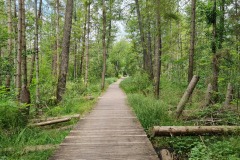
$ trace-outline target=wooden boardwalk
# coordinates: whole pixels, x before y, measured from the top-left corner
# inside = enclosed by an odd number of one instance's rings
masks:
[[[159,160],[159,159],[151,143],[148,139],[141,125],[136,117],[131,110],[126,104],[126,97],[119,87],[120,79],[119,81],[109,86],[109,87],[106,93],[99,97],[99,101],[91,113],[84,118],[79,121],[75,127],[65,139],[62,143],[59,148],[49,160],[120,160]]]

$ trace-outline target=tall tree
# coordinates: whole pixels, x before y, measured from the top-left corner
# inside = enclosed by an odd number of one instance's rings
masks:
[[[73,7],[73,0],[67,0],[66,10],[65,13],[65,17],[64,30],[62,48],[61,59],[59,75],[57,86],[57,102],[60,102],[62,99],[63,94],[65,93],[66,87],[66,82],[68,70],[69,56],[70,41],[72,25]]]
[[[26,39],[26,25],[25,18],[26,20],[25,9],[25,1],[23,0],[22,5],[22,47],[23,51],[22,54],[22,78],[23,78],[21,90],[20,95],[20,101],[21,103],[30,104],[31,100],[30,99],[30,92],[28,88],[27,73],[27,56]]]
[[[88,4],[88,8],[87,11],[88,9],[87,18],[87,33],[86,48],[85,67],[86,67],[85,70],[85,85],[87,88],[88,84],[88,74],[89,70],[88,72],[89,68],[89,45],[90,39],[89,41],[90,36],[89,38],[90,30],[90,4],[91,6],[90,0],[89,0],[87,6]]]
[[[211,45],[212,51],[212,67],[213,77],[212,81],[213,91],[215,92],[214,97],[214,99],[215,103],[218,99],[217,93],[218,91],[218,84],[219,68],[218,60],[217,49],[217,9],[216,0],[211,0],[213,1],[212,16],[212,46]]]
[[[25,0],[18,0],[18,9],[19,7],[18,14],[18,48],[17,57],[16,78],[16,86],[18,98],[20,101],[20,95],[22,81],[21,83],[21,63],[23,47],[22,46],[22,23],[23,17],[22,19],[23,15],[23,1]]]
[[[196,0],[192,0],[191,3],[191,35],[190,46],[189,59],[188,76],[188,82],[189,84],[193,76],[194,68],[194,59],[195,45],[196,25]]]
[[[106,7],[105,0],[102,0],[102,12],[103,20],[102,24],[103,28],[102,35],[102,39],[103,55],[103,63],[102,74],[102,78],[101,89],[103,90],[105,87],[105,82],[106,66],[107,53],[106,38],[106,25],[107,21],[106,14]]]
[[[161,30],[161,21],[160,8],[160,4],[161,6],[160,0],[155,0],[156,7],[156,34],[155,54],[154,63],[155,61],[154,67],[155,65],[154,79],[154,83],[155,89],[154,93],[156,98],[159,99],[160,89],[160,84],[161,66],[161,61],[162,47]]]
[[[35,36],[34,42],[35,43],[33,44],[38,46],[38,44],[35,44],[36,42],[36,37],[38,42],[38,35],[35,35],[40,33],[38,33],[39,23],[40,18],[41,20],[42,10],[42,0],[40,0],[39,3],[39,7],[38,11],[39,9],[38,13],[36,7],[38,6],[35,6],[36,4],[34,6],[35,18],[35,34],[34,32]],[[38,48],[36,51],[36,46],[34,46],[34,54],[32,56],[30,72],[29,79],[29,84],[28,84],[29,86],[32,82],[34,70],[35,67],[36,55],[39,51]],[[37,18],[36,16],[37,13]],[[36,1],[35,3],[37,3]]]
[[[85,52],[86,44],[86,34],[87,26],[88,10],[88,4],[86,1],[84,4],[85,9],[84,14],[85,14],[84,21],[84,26],[82,38],[82,49],[80,61],[80,69],[79,67],[80,72],[80,76],[82,76],[83,68],[83,64]]]
[[[34,49],[35,53],[33,54],[36,56],[34,56],[36,63],[36,92],[35,94],[36,98],[36,102],[37,114],[40,114],[41,113],[40,104],[39,106],[40,102],[40,95],[39,78],[39,53],[38,44],[39,30],[38,32],[39,26],[38,28],[39,21],[41,14],[41,12],[42,0],[40,0],[39,5],[39,13],[38,15],[37,6],[37,0],[35,0],[34,8],[35,16],[35,29],[34,33],[35,31],[34,44]],[[35,67],[33,66],[32,66],[33,68]]]
[[[12,50],[12,34],[13,36],[12,31],[12,1],[10,0],[8,0],[8,36],[9,34],[8,41],[8,54],[9,66],[12,66],[13,64],[13,62],[12,57],[13,59]],[[6,87],[8,91],[10,89],[11,79],[11,72],[10,68],[12,67],[9,67],[7,72],[6,81]]]
[[[147,70],[147,66],[146,62],[147,56],[147,50],[146,46],[144,33],[143,28],[142,15],[141,17],[140,10],[139,1],[137,0],[135,0],[136,9],[137,13],[138,21],[138,25],[140,33],[141,41],[142,48],[143,54],[143,69]]]

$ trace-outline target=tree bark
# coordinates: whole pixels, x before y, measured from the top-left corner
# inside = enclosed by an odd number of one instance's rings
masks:
[[[68,118],[64,118],[53,120],[42,122],[32,124],[29,126],[43,126],[55,124],[69,121],[71,120],[71,117],[66,117]]]
[[[141,43],[143,51],[143,69],[147,71],[147,63],[146,65],[147,60],[146,62],[147,56],[147,52],[145,40],[143,29],[142,18],[140,12],[139,1],[137,0],[135,0],[136,9],[137,13],[138,21],[139,28],[141,40]]]
[[[228,85],[226,95],[225,101],[223,107],[228,107],[229,106],[231,101],[232,101],[233,97],[233,87],[230,82],[229,84],[228,82]]]
[[[88,9],[87,18],[87,33],[86,48],[86,52],[85,67],[86,67],[85,70],[85,85],[87,88],[88,84],[88,78],[89,62],[89,48],[90,36],[89,38],[90,30],[90,4],[91,6],[90,1],[88,1],[88,7],[87,11]]]
[[[102,76],[101,89],[104,90],[105,86],[105,82],[106,66],[106,61],[107,57],[106,57],[107,55],[106,54],[107,50],[106,45],[106,20],[107,22],[106,17],[106,7],[105,0],[102,0],[102,7],[103,23],[102,21],[103,25],[102,41],[103,51],[103,61]]]
[[[67,0],[67,4],[66,8],[65,17],[64,31],[62,47],[61,60],[59,75],[57,87],[57,102],[59,102],[61,101],[66,89],[66,80],[67,76],[69,59],[69,55],[70,41],[72,24],[73,6],[73,0]]]
[[[181,116],[183,109],[184,111],[185,105],[188,101],[193,92],[194,89],[196,85],[199,80],[199,77],[195,75],[194,77],[193,75],[193,77],[187,88],[187,89],[181,99],[177,107],[176,116],[178,119]]]
[[[213,89],[213,100],[215,104],[218,100],[218,82],[219,68],[217,52],[217,34],[216,17],[217,13],[216,8],[216,0],[213,0],[214,3],[213,8],[213,16],[212,14],[213,19],[212,24],[213,28],[212,33],[212,55],[213,53],[212,62],[212,67],[213,77],[212,81]]]
[[[205,97],[205,102],[204,107],[205,107],[209,106],[212,102],[212,85],[213,84],[209,83],[207,89]]]
[[[88,13],[88,6],[86,2],[85,7],[85,12],[84,27],[82,41],[82,51],[80,61],[80,69],[79,67],[80,72],[80,76],[82,76],[83,70],[83,64],[85,52],[86,44],[86,34],[87,26],[86,28],[87,23]]]
[[[240,126],[154,126],[153,129],[152,133],[154,137],[161,136],[190,136],[207,135],[214,135],[233,134],[239,134],[240,128]]]
[[[20,95],[20,102],[25,104],[29,104],[31,103],[30,96],[30,92],[28,88],[27,73],[27,57],[26,40],[26,32],[25,15],[25,1],[23,0],[22,7],[22,47],[23,51],[22,58],[22,73],[23,81],[21,90]],[[26,109],[26,115],[30,114],[29,113],[29,105]]]
[[[156,8],[156,26],[157,30],[155,46],[155,66],[155,74],[154,79],[155,85],[155,89],[154,93],[156,98],[159,99],[160,91],[160,84],[161,68],[161,61],[162,47],[161,30],[161,24],[160,7],[160,0],[156,0],[156,2],[155,2],[157,7]]]
[[[9,66],[13,66],[13,62],[12,47],[12,34],[13,36],[12,31],[12,8],[11,10],[12,6],[12,0],[8,0],[8,36],[9,34],[8,43],[8,60]],[[10,68],[12,67],[9,67],[7,71],[6,80],[6,88],[9,92],[10,91],[11,79],[11,70]]]
[[[2,50],[0,46],[0,88],[2,85]]]
[[[34,54],[32,55],[30,73],[28,85],[29,87],[32,82],[34,70],[35,66],[36,56],[36,47],[34,47]],[[35,29],[35,30],[37,29],[37,34],[38,34],[38,30],[39,26],[38,28],[39,24],[39,20],[41,19],[42,9],[42,0],[40,0],[39,4],[38,15],[36,20],[36,16],[37,13],[35,13],[35,22],[37,21],[37,22],[38,23],[34,25],[36,26],[37,25],[37,28],[36,27]],[[38,53],[40,51],[38,50],[37,50]],[[33,40],[36,41],[36,40],[37,39]],[[36,37],[36,32],[35,35]],[[35,41],[34,44],[35,46]],[[35,7],[37,7],[36,5]],[[35,9],[36,11],[36,8]],[[37,45],[38,47],[38,44]]]
[[[23,51],[22,44],[22,22],[23,16],[22,18],[23,14],[23,1],[25,0],[18,0],[18,5],[19,9],[18,14],[18,48],[17,59],[16,76],[16,87],[18,100],[20,100],[20,93],[22,84],[21,79],[21,69],[22,49]]]
[[[190,47],[189,60],[188,75],[188,82],[189,84],[193,76],[194,66],[194,60],[195,44],[195,39],[196,21],[195,23],[196,15],[196,0],[192,0],[191,9],[192,7],[191,20],[191,36]]]

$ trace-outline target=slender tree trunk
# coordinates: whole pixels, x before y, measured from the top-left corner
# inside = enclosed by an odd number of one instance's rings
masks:
[[[69,57],[70,40],[71,36],[72,21],[73,9],[73,0],[67,0],[66,10],[65,15],[64,32],[63,39],[62,48],[61,59],[59,75],[57,87],[57,102],[59,102],[61,101],[66,89],[66,82],[68,69]]]
[[[146,61],[147,57],[147,52],[145,40],[143,29],[142,18],[140,12],[139,1],[137,0],[135,0],[137,15],[138,19],[139,31],[140,31],[141,43],[143,51],[143,69],[147,71],[147,59]]]
[[[12,8],[11,10],[12,6],[12,1],[10,0],[8,0],[8,32],[9,36],[8,41],[8,60],[9,66],[11,66],[13,65],[13,61],[12,58],[13,60],[12,49]],[[11,78],[11,72],[10,67],[9,67],[7,71],[6,80],[6,87],[8,91],[10,90]]]
[[[17,3],[16,5],[17,1],[16,0],[12,1],[14,2],[14,17],[15,21],[13,21],[14,23],[13,22],[14,28],[14,34],[15,32],[14,39],[14,50],[15,52],[13,60],[14,61],[14,65],[17,69],[17,62],[18,46],[18,24],[17,17],[18,19],[17,14],[17,7],[16,9]],[[17,74],[15,74],[14,79],[14,83],[16,87],[16,81],[17,77],[16,79]]]
[[[151,30],[151,24],[149,18],[146,19],[147,25],[147,71],[149,75],[152,80],[154,79],[153,71],[152,52],[152,45]],[[146,3],[147,13],[147,17],[150,17],[149,11],[150,13],[150,7],[151,7],[149,3],[151,3],[147,0]]]
[[[108,55],[111,42],[112,37],[111,39],[112,27],[112,17],[113,15],[112,14],[113,0],[109,0],[109,12],[107,18],[108,16],[108,21],[107,19],[108,23],[108,28],[107,33],[108,31],[107,42],[107,55]]]
[[[219,31],[219,41],[218,45],[219,43],[218,49],[222,49],[222,44],[224,41],[224,37],[225,25],[224,27],[225,23],[225,17],[224,19],[225,11],[225,0],[221,0],[220,9],[220,13],[221,11],[220,16]]]
[[[25,15],[25,1],[23,0],[22,7],[23,7],[22,10],[22,47],[23,51],[22,58],[22,73],[23,81],[21,90],[20,99],[21,103],[30,104],[31,102],[30,97],[30,93],[28,88],[27,73],[27,57],[26,40],[26,32]],[[26,111],[27,116],[29,113],[29,106]]]
[[[155,74],[154,79],[155,85],[155,91],[154,93],[156,98],[159,99],[160,91],[160,83],[161,67],[161,60],[162,48],[161,31],[161,21],[160,8],[160,4],[161,6],[160,0],[156,0],[155,5],[156,3],[156,27],[157,31],[155,49]]]
[[[25,0],[18,0],[18,5],[19,9],[18,14],[18,46],[17,61],[17,65],[16,69],[17,67],[16,74],[16,82],[17,96],[20,101],[20,95],[22,81],[21,83],[21,66],[22,52],[23,48],[22,50],[22,22],[23,18],[22,20],[23,12],[23,1]]]
[[[52,72],[53,76],[58,77],[59,69],[59,47],[60,49],[59,40],[59,13],[60,15],[59,10],[59,2],[60,4],[59,0],[55,0],[55,4],[56,4],[54,12],[56,14],[56,18],[54,24],[55,22],[56,28],[55,30],[56,34],[56,40],[54,48],[54,53],[52,57]]]
[[[107,57],[106,57],[107,55],[106,54],[107,50],[106,45],[106,20],[107,22],[106,17],[106,9],[105,0],[102,0],[102,7],[103,23],[103,29],[102,38],[103,54],[103,63],[102,74],[102,78],[101,89],[104,90],[105,86],[105,82],[106,66],[106,61]]]
[[[87,33],[86,48],[86,54],[85,65],[86,63],[85,68],[86,66],[85,71],[85,85],[87,88],[88,84],[88,78],[89,62],[89,45],[90,39],[89,41],[90,37],[89,38],[90,30],[90,1],[88,1],[88,11],[87,16],[88,14],[87,19]]]
[[[218,83],[219,67],[218,63],[217,48],[217,34],[216,17],[217,12],[216,9],[216,0],[213,0],[214,3],[213,8],[213,20],[212,24],[213,28],[212,33],[212,55],[213,53],[212,60],[212,65],[213,77],[212,81],[213,91],[214,92],[213,97],[214,102],[217,102],[218,100]]]
[[[82,45],[82,51],[80,61],[80,69],[79,67],[80,72],[80,76],[82,76],[83,70],[83,64],[85,52],[86,44],[86,34],[87,26],[86,28],[88,16],[88,6],[86,2],[85,7],[85,12],[84,27],[83,35],[82,40],[83,38]]]
[[[191,36],[190,47],[189,60],[188,75],[188,82],[189,84],[193,76],[194,66],[194,60],[195,44],[195,39],[196,21],[195,23],[196,19],[196,0],[192,0],[192,5],[191,3],[192,7],[191,20]]]
[[[42,0],[40,0],[39,7],[39,13],[38,15],[37,6],[37,0],[35,0],[35,29],[34,47],[35,54],[36,68],[36,91],[35,95],[36,99],[35,104],[36,102],[36,111],[39,116],[42,112],[40,106],[40,95],[39,78],[39,53],[38,44],[39,30],[38,32],[39,28],[39,27],[38,23],[41,15],[41,8]],[[33,67],[34,69],[34,66]]]
[[[2,50],[0,46],[0,88],[2,85]]]
[[[36,55],[36,49],[34,46],[34,54],[32,55],[31,64],[31,68],[30,73],[28,86],[30,86],[30,85],[32,82],[35,65]],[[37,17],[37,31],[38,29],[38,27],[39,23],[38,25],[40,18],[41,20],[42,8],[42,0],[40,0],[39,5],[39,9]],[[36,37],[36,31],[35,32],[35,39]],[[36,18],[36,14],[35,12],[35,16]],[[34,44],[35,46],[35,41]],[[39,52],[38,49],[37,51]],[[36,27],[36,23],[35,26]],[[36,30],[36,28],[34,29]],[[37,32],[38,35],[38,31]],[[35,40],[36,42],[36,39]]]
[[[75,35],[74,42],[74,69],[73,73],[74,71],[73,75],[74,79],[76,79],[78,74],[77,67],[77,61],[78,63],[77,58],[78,58],[77,49],[77,38]],[[75,4],[74,11],[74,20],[76,24],[77,21],[77,11],[76,6]]]

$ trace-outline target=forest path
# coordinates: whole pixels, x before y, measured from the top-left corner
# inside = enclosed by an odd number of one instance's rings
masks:
[[[91,112],[91,113],[79,121],[75,127],[60,145],[60,147],[56,150],[54,154],[49,160],[104,160],[110,159],[119,160],[125,160],[129,159],[134,160],[157,160],[159,159],[156,153],[143,128],[134,114],[131,109],[127,106],[126,101],[126,96],[123,92],[119,87],[120,79],[118,81],[110,85],[106,92],[100,97],[98,102],[95,107]]]

